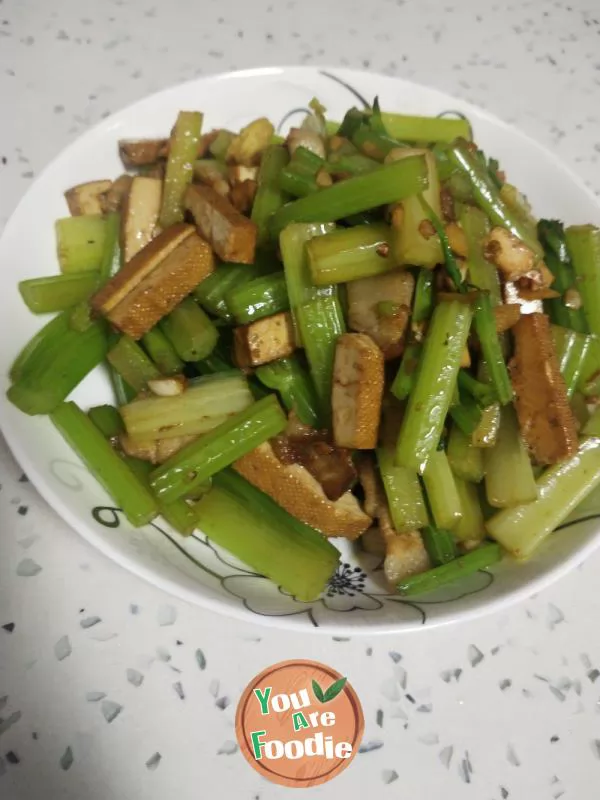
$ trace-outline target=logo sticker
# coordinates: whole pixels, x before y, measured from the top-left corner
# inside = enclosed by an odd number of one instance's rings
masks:
[[[344,675],[321,663],[307,660],[292,660],[278,663],[261,672],[247,686],[239,702],[236,718],[236,733],[240,749],[251,766],[262,775],[277,784],[290,787],[309,787],[322,784],[332,779],[348,766],[356,754],[364,731],[364,720],[360,701]]]

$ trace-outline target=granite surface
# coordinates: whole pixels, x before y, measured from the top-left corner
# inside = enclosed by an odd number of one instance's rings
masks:
[[[297,657],[320,659],[348,675],[362,701],[367,724],[361,752],[349,769],[329,785],[308,791],[321,797],[434,797],[494,800],[596,799],[600,782],[600,638],[598,634],[600,555],[544,593],[503,613],[464,625],[409,635],[344,639],[288,633],[223,619],[173,599],[112,564],[71,531],[42,500],[0,442],[0,798],[11,800],[59,799],[115,800],[213,797],[257,799],[281,797],[288,791],[266,783],[250,770],[234,744],[235,704],[248,680],[271,662]],[[51,157],[96,121],[152,91],[201,74],[260,65],[295,64],[347,65],[414,79],[478,103],[533,135],[576,170],[596,192],[600,190],[600,8],[597,2],[433,2],[402,0],[357,3],[351,0],[267,2],[118,0],[100,4],[87,0],[0,0],[0,92],[4,110],[0,134],[0,225],[4,223],[22,194]]]

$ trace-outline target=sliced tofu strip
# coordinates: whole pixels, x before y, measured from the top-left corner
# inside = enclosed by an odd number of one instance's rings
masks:
[[[162,194],[162,182],[159,178],[141,177],[134,177],[124,203],[121,225],[121,244],[124,263],[128,262],[151,241],[155,234],[161,206]]]
[[[189,187],[186,191],[184,202],[185,206],[192,214],[202,236],[208,240],[216,253],[223,261],[250,264],[254,262],[257,233],[256,225],[237,211],[233,205],[209,186],[196,184]]]
[[[128,168],[153,164],[161,158],[166,158],[168,151],[168,139],[147,139],[145,140],[123,140],[119,141],[119,153],[124,166]]]
[[[574,455],[578,449],[577,423],[569,404],[565,384],[561,374],[554,346],[548,316],[538,313],[523,315],[512,329],[515,343],[515,354],[509,365],[513,387],[515,391],[515,405],[522,435],[536,461],[541,464],[554,464]]]
[[[130,261],[91,299],[93,308],[104,315],[117,328],[137,340],[150,330],[160,319],[174,309],[198,284],[214,270],[214,258],[210,246],[196,232],[193,226],[181,223],[170,227],[153,240]]]
[[[333,428],[335,444],[340,447],[355,449],[374,449],[377,444],[378,433],[384,384],[384,361],[382,351],[368,335],[357,333],[341,335],[337,342],[335,355],[332,390]]]
[[[347,284],[348,310],[348,325],[351,330],[369,335],[381,349],[386,360],[398,357],[403,352],[405,332],[407,328],[414,285],[414,278],[410,272],[399,269],[381,275],[352,281]]]
[[[298,346],[292,317],[290,312],[282,312],[234,329],[234,350],[235,360],[238,366],[244,369],[268,363],[291,355]]]
[[[371,519],[361,508],[357,500],[351,492],[347,492],[335,502],[328,499],[318,481],[300,464],[283,464],[276,456],[270,443],[266,442],[233,464],[237,472],[256,487],[270,496],[281,506],[296,518],[317,529],[327,536],[340,536],[350,539],[354,539],[361,535],[371,524]]]
[[[110,187],[104,198],[104,208],[105,212],[120,211],[124,205],[125,199],[129,192],[133,178],[131,175],[123,174],[113,182]]]
[[[68,189],[64,194],[70,212],[72,216],[86,215],[95,215],[102,214],[105,209],[105,195],[111,188],[112,184],[112,180],[98,180],[80,184]]]

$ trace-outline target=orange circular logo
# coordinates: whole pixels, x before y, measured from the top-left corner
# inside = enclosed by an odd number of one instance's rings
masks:
[[[279,663],[263,671],[248,684],[239,702],[236,718],[236,734],[242,753],[253,768],[273,782],[287,787],[311,787],[329,781],[347,767],[356,754],[364,731],[364,719],[359,699],[345,677],[328,666],[309,660],[292,660]]]

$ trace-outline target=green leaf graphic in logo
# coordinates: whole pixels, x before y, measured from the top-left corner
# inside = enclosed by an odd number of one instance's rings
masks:
[[[322,703],[325,702],[323,690],[322,690],[317,681],[313,679],[312,682],[312,688],[316,698]]]
[[[322,703],[326,703],[331,701],[339,695],[343,689],[347,681],[347,677],[342,677],[329,686],[324,693],[317,682],[313,679],[312,684],[313,691],[317,700]]]

